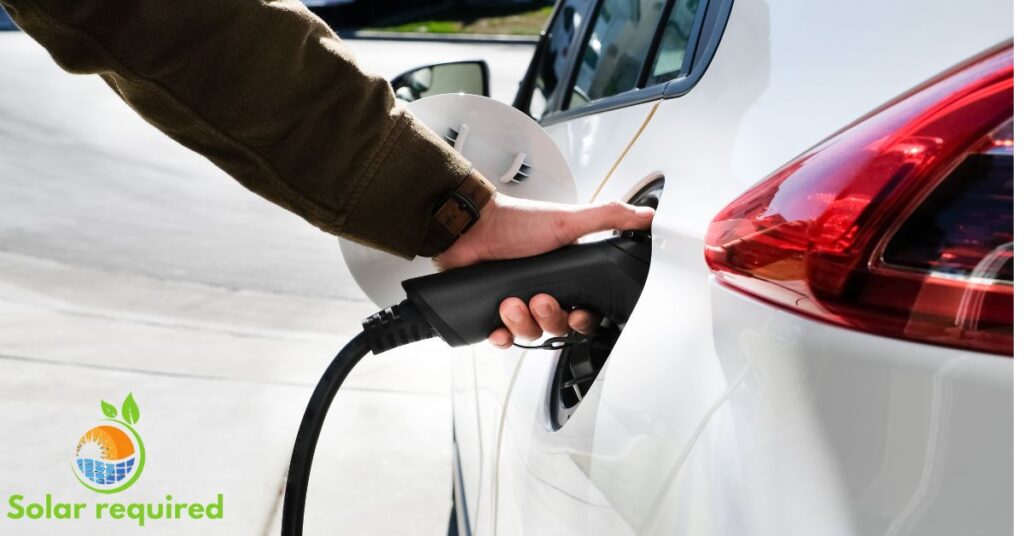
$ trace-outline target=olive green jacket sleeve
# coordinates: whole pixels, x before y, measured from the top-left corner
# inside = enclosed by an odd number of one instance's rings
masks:
[[[439,199],[456,187],[473,198],[487,198],[494,188],[440,139],[397,104],[387,81],[363,72],[337,36],[297,0],[0,0],[16,23],[47,50],[67,72],[99,74],[121,98],[149,122],[180,143],[200,153],[252,191],[297,214],[323,230],[402,256],[436,255],[439,239],[427,235]]]

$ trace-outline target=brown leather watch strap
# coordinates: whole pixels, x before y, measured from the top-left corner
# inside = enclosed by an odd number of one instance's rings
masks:
[[[420,256],[434,257],[446,250],[460,236],[470,229],[479,218],[480,210],[489,202],[495,191],[494,186],[478,172],[473,170],[460,184],[456,189],[449,192],[440,200],[431,219],[426,237],[419,253]]]

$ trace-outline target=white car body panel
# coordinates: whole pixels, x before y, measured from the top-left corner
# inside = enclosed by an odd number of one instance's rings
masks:
[[[579,202],[587,202],[592,199],[609,173],[630,146],[636,136],[643,128],[657,103],[650,102],[597,114],[589,115],[552,125],[546,129],[567,160],[577,183]]]
[[[553,353],[498,352],[481,345],[455,363],[464,382],[474,368],[479,415],[456,414],[457,424],[480,418],[480,468],[462,467],[480,492],[467,494],[473,534],[529,535],[542,534],[1000,534],[1011,530],[1012,359],[867,335],[809,320],[719,286],[710,278],[703,256],[703,233],[714,214],[757,181],[840,128],[946,69],[1012,39],[1009,0],[964,3],[930,1],[837,3],[736,1],[718,52],[704,77],[688,95],[658,103],[649,123],[602,188],[601,183],[649,116],[654,102],[586,116],[547,128],[570,162],[581,198],[623,199],[657,174],[667,182],[653,230],[655,250],[645,293],[598,380],[564,428],[551,432],[548,404],[555,359]]]

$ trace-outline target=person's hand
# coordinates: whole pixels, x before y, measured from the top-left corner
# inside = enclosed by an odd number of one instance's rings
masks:
[[[654,215],[653,209],[634,206],[619,202],[583,205],[558,204],[517,199],[499,193],[481,209],[479,221],[434,261],[441,269],[449,269],[478,263],[484,261],[526,257],[544,253],[575,242],[581,237],[591,233],[610,230],[636,230],[649,228]],[[499,315],[505,325],[491,333],[489,340],[495,347],[506,348],[511,346],[514,338],[536,339],[546,332],[556,336],[566,335],[570,328],[581,333],[588,333],[595,329],[598,317],[584,310],[563,311],[552,295],[540,294],[531,298],[528,305],[518,298],[508,298],[499,305]]]

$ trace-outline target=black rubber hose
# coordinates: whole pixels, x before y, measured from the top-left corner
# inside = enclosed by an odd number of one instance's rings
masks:
[[[365,335],[361,332],[341,350],[330,364],[318,383],[310,399],[300,424],[288,471],[284,497],[282,521],[282,536],[302,536],[306,494],[316,445],[330,405],[346,377],[361,359],[370,352],[370,346]]]

